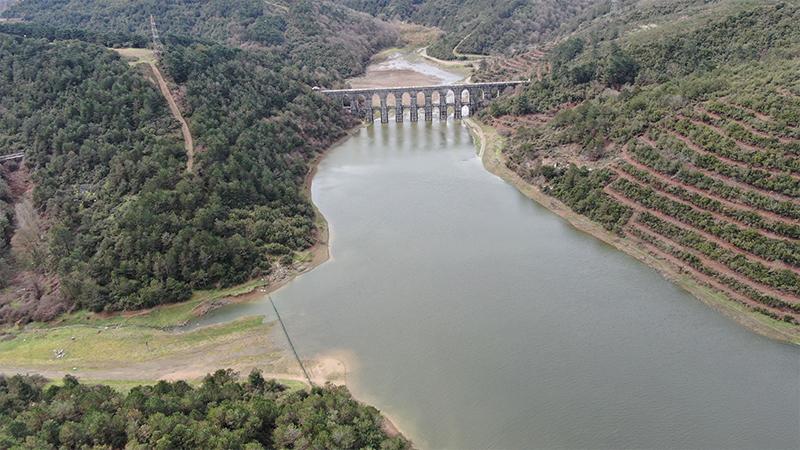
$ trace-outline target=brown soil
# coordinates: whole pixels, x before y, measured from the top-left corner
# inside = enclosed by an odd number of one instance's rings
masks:
[[[713,112],[701,107],[697,107],[696,110],[700,115],[704,114],[718,121],[725,121],[735,123],[754,135],[758,136],[765,139],[774,139],[783,144],[788,144],[800,142],[800,140],[783,136],[773,136],[763,131],[753,128],[753,126],[746,122],[732,117],[723,117]]]
[[[724,215],[714,211],[703,208],[670,193],[648,184],[647,187],[651,188],[660,195],[682,205],[690,207],[694,210],[709,214],[717,220],[723,222],[729,222],[744,228],[755,228],[750,225],[730,216]],[[639,180],[617,167],[611,167],[611,170],[615,172],[619,177],[624,178],[630,182],[640,185],[644,184]],[[759,228],[758,232],[763,235],[772,239],[793,241],[794,239],[774,233],[768,230],[764,230]]]
[[[0,323],[26,323],[31,320],[48,321],[69,310],[71,305],[61,293],[59,278],[44,268],[47,253],[45,237],[48,226],[47,221],[34,206],[32,198],[34,186],[29,169],[21,163],[15,170],[0,168],[8,184],[14,204],[14,215],[15,229],[10,241],[11,247],[10,253],[11,271],[6,289],[0,290]]]
[[[639,244],[648,249],[651,253],[675,266],[678,271],[691,273],[692,277],[709,286],[724,293],[730,298],[740,303],[748,306],[752,308],[762,308],[776,311],[776,310],[753,300],[733,290],[714,278],[699,271],[688,265],[683,261],[670,254],[663,251],[651,243],[645,241],[631,236],[631,238],[636,240]],[[651,230],[636,224],[630,225],[652,236]],[[798,319],[798,313],[780,311],[780,315],[789,314]]]
[[[736,280],[758,291],[784,300],[791,303],[800,303],[800,297],[793,294],[782,291],[761,283],[737,272],[721,262],[714,260],[703,254],[678,242],[667,236],[661,234],[636,220],[630,220],[628,226],[643,230],[669,245],[693,255],[700,260],[703,266]],[[683,262],[684,266],[687,263]]]
[[[676,131],[664,129],[671,135],[682,142],[695,152],[702,155],[712,157],[724,162],[728,165],[735,166],[744,169],[751,169],[755,168],[768,173],[774,176],[779,175],[789,175],[793,178],[800,181],[800,176],[776,169],[767,167],[756,166],[740,161],[729,158],[706,150],[695,143],[688,137]],[[758,152],[762,150],[735,140],[738,146],[742,147],[751,152]],[[702,122],[691,120],[695,125],[708,127],[713,129],[719,134],[721,130],[714,126]]]
[[[618,202],[629,207],[635,211],[646,211],[664,221],[683,229],[689,229],[707,240],[716,244],[721,247],[734,252],[740,253],[770,268],[781,270],[785,269],[800,274],[800,269],[790,265],[782,261],[771,261],[740,248],[703,230],[698,229],[691,225],[653,209],[646,207],[616,191],[609,185],[604,188],[604,192]]]
[[[771,198],[778,201],[796,203],[795,199],[786,195],[753,186],[730,177],[711,170],[699,167],[689,161],[682,164],[687,168],[700,173],[724,183],[738,188],[743,191],[747,191]],[[658,148],[657,144],[645,136],[640,136],[639,139],[654,148]]]
[[[12,200],[15,202],[19,201],[23,195],[32,193],[33,185],[30,172],[27,166],[23,164],[20,164],[16,170],[6,170],[5,167],[0,166],[0,175],[6,180],[12,196]]]
[[[736,103],[729,99],[725,99],[728,104],[739,108],[744,110],[748,112],[758,119],[764,122],[776,122],[773,118],[763,113],[750,108],[741,104]]]
[[[647,173],[665,183],[676,185],[689,191],[709,198],[718,201],[724,205],[731,208],[737,208],[758,214],[763,217],[767,217],[777,222],[787,223],[792,220],[772,212],[752,207],[752,206],[742,202],[736,202],[720,197],[713,193],[683,182],[675,178],[672,178],[656,170],[637,161],[628,155],[624,149],[621,156],[624,161],[640,170],[646,171]]]

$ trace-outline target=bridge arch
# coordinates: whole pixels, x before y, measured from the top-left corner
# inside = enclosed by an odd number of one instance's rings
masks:
[[[415,91],[414,96],[416,97],[418,106],[424,106],[425,104],[425,96],[424,92],[420,90],[421,91]]]
[[[397,105],[398,101],[401,97],[398,93],[394,92],[388,92],[387,97],[387,105],[393,107]]]
[[[470,90],[467,88],[458,88],[461,101],[462,104],[471,102],[470,101]]]
[[[403,120],[404,110],[409,108],[412,122],[418,120],[418,112],[424,112],[426,122],[432,120],[434,107],[436,108],[441,119],[446,120],[450,105],[454,110],[454,117],[459,118],[464,114],[472,115],[483,105],[515,86],[528,83],[530,81],[508,81],[506,82],[476,83],[441,86],[422,86],[393,88],[321,90],[322,94],[329,96],[344,109],[366,118],[378,108],[382,122],[388,122],[389,113],[392,108],[398,122]]]
[[[454,104],[455,102],[455,96],[456,98],[455,90],[451,88],[449,88],[444,91],[445,93],[445,97],[448,104]]]

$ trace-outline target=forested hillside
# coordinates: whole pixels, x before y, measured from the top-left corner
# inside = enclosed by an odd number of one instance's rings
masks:
[[[0,192],[0,273],[0,322],[48,320],[74,307],[99,311],[132,310],[186,299],[194,289],[228,285],[271,274],[276,265],[291,265],[296,252],[309,248],[315,242],[314,211],[302,189],[310,161],[354,124],[311,87],[336,84],[343,76],[363,70],[365,60],[379,47],[394,42],[395,34],[368,16],[325,2],[294,2],[287,9],[262,2],[179,2],[44,2],[33,0],[19,3],[8,15],[25,17],[28,23],[0,25],[0,146],[3,153],[25,152],[25,167],[6,162]],[[196,145],[194,170],[188,174],[177,125],[148,70],[131,66],[103,46],[145,45],[148,41],[150,10],[158,14],[165,48],[159,65],[173,84]],[[267,42],[266,22],[280,25],[274,41]]]
[[[183,40],[211,41],[232,46],[246,45],[278,48],[294,63],[312,72],[319,70],[335,70],[338,75],[347,76],[359,73],[368,59],[380,49],[393,43],[398,37],[392,29],[364,14],[360,14],[329,1],[313,1],[309,0],[268,2],[257,0],[191,0],[179,2],[168,2],[157,0],[140,0],[119,2],[72,0],[64,1],[42,0],[24,0],[5,12],[6,17],[18,17],[32,24],[58,30],[80,30],[84,32],[113,34],[120,33],[146,37],[150,35],[150,15],[154,15],[162,36],[176,35]]]
[[[174,189],[179,181],[184,154],[173,132],[174,126],[158,91],[117,57],[103,48],[77,42],[51,44],[45,41],[23,39],[0,34],[0,148],[9,153],[24,151],[36,188],[33,194],[34,202],[52,222],[49,242],[21,242],[16,251],[16,264],[26,279],[20,281],[28,292],[16,295],[6,291],[3,296],[2,318],[6,321],[24,317],[49,318],[65,309],[73,294],[79,302],[99,305],[108,300],[92,289],[110,282],[109,275],[89,271],[87,265],[95,256],[103,242],[112,239],[113,229],[109,218],[122,219],[123,199],[134,200],[131,196],[145,190]],[[63,294],[35,275],[58,271],[66,277],[97,281],[82,283],[83,293],[73,291],[71,281],[65,281]],[[176,288],[170,295],[179,298],[186,297],[189,291],[163,279],[152,284]],[[11,242],[11,233],[6,233],[5,244]],[[30,230],[36,235],[44,233],[44,229]]]
[[[280,57],[266,52],[250,52],[213,45],[171,46],[165,57],[165,67],[177,82],[184,83],[191,128],[202,148],[195,175],[183,172],[186,157],[175,133],[175,125],[158,90],[114,54],[97,46],[73,42],[55,44],[0,35],[0,66],[4,75],[0,105],[2,131],[0,144],[7,152],[24,151],[35,182],[34,203],[52,223],[44,247],[26,266],[32,271],[52,271],[60,275],[65,308],[72,304],[96,310],[136,309],[187,298],[193,288],[240,282],[270,272],[270,261],[308,247],[313,243],[313,210],[301,191],[308,161],[344,132],[348,125],[324,99],[311,93],[312,80],[303,70],[281,64]],[[47,307],[33,318],[47,319],[64,309],[43,301],[45,294],[21,303],[9,293],[3,311],[4,320],[16,320]]]
[[[383,0],[344,0],[347,5],[380,17],[393,18],[439,27],[447,33],[429,48],[428,53],[442,59],[454,59],[453,49],[457,46],[458,53],[490,54],[507,53],[527,48],[531,44],[543,43],[560,33],[577,28],[582,22],[609,12],[614,1],[606,0],[598,1],[582,0]]]
[[[547,55],[552,71],[516,97],[492,104],[486,116],[511,137],[506,150],[508,166],[528,181],[613,231],[637,242],[662,259],[685,269],[701,282],[755,311],[792,324],[800,323],[800,61],[800,7],[797,3],[719,2],[696,12],[697,4],[667,2],[656,8],[628,11],[629,18],[639,15],[641,22],[606,21],[562,41]]]
[[[231,371],[220,371],[205,377],[198,388],[181,381],[172,383],[162,381],[153,386],[134,387],[128,394],[121,394],[106,386],[81,384],[72,376],[65,377],[61,386],[46,386],[46,381],[35,376],[0,377],[0,448],[92,448],[231,449],[297,448],[338,449],[368,448],[390,450],[410,448],[402,437],[388,437],[382,429],[383,419],[375,408],[364,406],[353,400],[346,388],[329,386],[305,391],[287,391],[284,386],[264,379],[258,372],[253,372],[241,383]]]

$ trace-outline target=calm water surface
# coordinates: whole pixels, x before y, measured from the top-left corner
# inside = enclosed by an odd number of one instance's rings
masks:
[[[313,185],[313,198],[331,225],[332,259],[272,295],[303,358],[342,349],[354,354],[347,382],[357,397],[386,411],[420,448],[484,449],[489,448],[619,448],[800,449],[800,348],[761,338],[714,312],[637,261],[576,230],[483,169],[467,129],[461,122],[371,125],[329,153],[320,166]],[[244,315],[262,314],[274,320],[268,301],[220,309],[203,323],[223,321]]]

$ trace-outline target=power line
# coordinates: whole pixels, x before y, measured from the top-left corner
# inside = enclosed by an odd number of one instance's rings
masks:
[[[290,337],[286,327],[281,317],[271,296],[268,297],[275,313],[288,342],[293,353],[297,361],[300,366],[303,373],[309,384],[309,385],[313,386],[313,383],[297,351]]]
[[[150,18],[150,24],[153,43],[154,50],[156,53],[160,53],[162,51],[163,47],[162,43],[161,43],[155,20],[153,15],[151,13]]]

